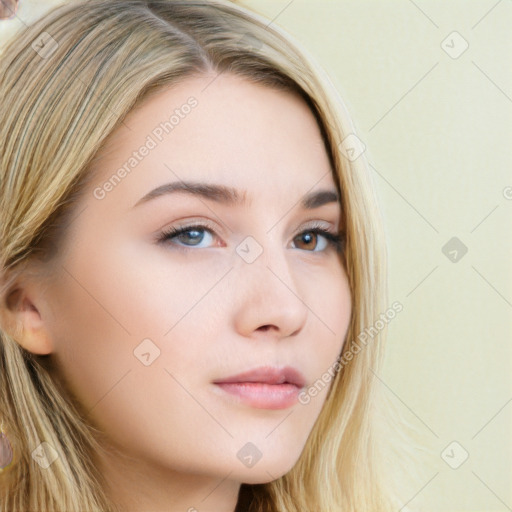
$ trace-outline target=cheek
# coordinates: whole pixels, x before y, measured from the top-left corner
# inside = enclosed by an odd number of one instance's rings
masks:
[[[345,336],[350,321],[352,309],[352,302],[350,289],[347,276],[343,268],[339,268],[337,272],[332,272],[327,278],[324,284],[322,293],[317,293],[321,302],[321,307],[325,315],[325,329],[333,337],[339,340]]]
[[[318,276],[315,287],[312,280],[304,296],[309,298],[307,304],[310,310],[310,325],[308,331],[311,335],[306,337],[308,341],[303,351],[308,356],[304,359],[312,370],[309,385],[300,397],[300,403],[309,409],[309,415],[319,415],[322,407],[339,369],[338,360],[345,343],[350,342],[346,338],[352,315],[352,298],[347,273],[341,265],[334,268],[329,272]]]
[[[316,347],[315,360],[324,365],[316,367],[322,374],[325,369],[325,363],[330,364],[341,351],[350,321],[352,312],[352,303],[351,292],[346,272],[341,264],[337,264],[313,273],[309,272],[301,276],[301,283],[302,299],[309,310],[309,330],[313,333],[309,340]]]
[[[65,269],[55,289],[53,306],[54,320],[51,329],[55,343],[55,357],[68,383],[89,410],[127,373],[152,368],[166,376],[164,368],[175,369],[197,367],[201,344],[211,345],[210,340],[219,329],[220,318],[213,306],[219,303],[219,298],[203,300],[224,270],[209,268],[208,273],[193,265],[179,265],[180,259],[171,257],[163,251],[135,249],[117,241],[110,246],[103,247],[101,251],[77,251],[76,256],[65,263]],[[146,373],[148,386],[152,376]]]

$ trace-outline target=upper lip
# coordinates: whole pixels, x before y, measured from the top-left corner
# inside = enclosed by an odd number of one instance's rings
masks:
[[[224,383],[249,382],[257,382],[271,384],[278,384],[289,383],[301,388],[305,385],[306,381],[305,378],[300,371],[290,366],[286,366],[281,368],[266,366],[261,366],[248,371],[231,376],[227,378],[214,381],[215,384]]]

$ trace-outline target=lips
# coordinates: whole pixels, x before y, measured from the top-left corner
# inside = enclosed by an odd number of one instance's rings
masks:
[[[224,379],[214,381],[215,384],[228,383],[247,383],[247,382],[277,385],[278,384],[292,384],[299,388],[305,387],[306,380],[300,371],[290,366],[279,368],[266,366],[262,366]]]
[[[230,396],[230,401],[234,399],[237,405],[244,404],[253,408],[264,409],[285,409],[297,404],[299,395],[306,382],[304,376],[295,368],[288,366],[281,368],[264,366],[220,380],[214,381],[215,386],[225,396]]]

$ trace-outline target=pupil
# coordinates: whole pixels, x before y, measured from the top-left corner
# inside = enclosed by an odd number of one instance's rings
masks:
[[[305,233],[303,236],[306,243],[306,244],[310,244],[313,240],[313,235],[309,233]]]
[[[200,235],[202,235],[201,231],[197,230],[189,230],[181,235],[188,237],[189,241],[200,243],[202,236]],[[192,234],[192,236],[189,236],[187,235]]]

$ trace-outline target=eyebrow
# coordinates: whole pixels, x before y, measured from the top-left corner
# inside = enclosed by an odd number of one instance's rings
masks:
[[[173,182],[162,185],[150,191],[135,203],[134,207],[158,197],[165,195],[176,193],[184,193],[231,206],[243,206],[247,205],[247,193],[228,186],[208,183],[185,181]],[[302,208],[311,210],[322,206],[326,204],[339,202],[339,196],[336,190],[329,189],[325,189],[311,192],[303,196],[300,204]]]

